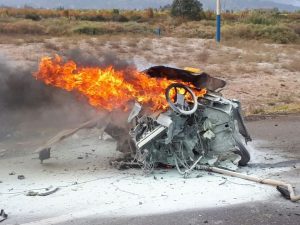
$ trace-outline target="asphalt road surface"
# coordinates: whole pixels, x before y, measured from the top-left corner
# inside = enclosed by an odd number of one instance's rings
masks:
[[[0,160],[0,177],[2,181],[0,185],[0,210],[2,206],[9,215],[9,219],[0,224],[48,225],[52,224],[69,225],[153,225],[157,224],[168,225],[196,225],[200,224],[223,225],[251,225],[255,224],[270,225],[300,225],[300,202],[293,203],[285,199],[277,192],[275,188],[234,179],[230,178],[226,184],[221,185],[222,177],[210,175],[200,178],[185,180],[172,171],[165,172],[159,180],[135,174],[141,170],[119,172],[112,168],[99,167],[106,159],[107,154],[112,154],[110,148],[114,147],[111,141],[99,143],[97,137],[83,131],[63,143],[53,153],[55,157],[41,165],[30,153],[32,149],[30,135],[25,132],[24,140],[11,139],[8,143],[15,147],[8,151]],[[246,124],[254,141],[251,148],[252,159],[249,164],[243,171],[255,175],[270,177],[277,179],[289,181],[296,186],[296,192],[300,194],[300,115],[289,115],[250,121]],[[33,197],[25,196],[22,190],[28,190],[49,185],[48,184],[65,186],[55,194],[45,197]],[[96,178],[101,175],[100,180],[75,186],[67,184]],[[8,175],[12,171],[26,175],[24,180],[19,180],[14,176]],[[86,157],[77,158],[80,153]],[[100,168],[94,170],[92,164]],[[5,141],[2,148],[6,148]],[[156,177],[160,173],[156,170]],[[1,195],[1,192],[9,193]],[[141,199],[140,194],[145,195]]]
[[[105,225],[152,225],[156,224],[169,225],[195,225],[202,224],[221,225],[225,224],[232,225],[252,225],[256,224],[269,225],[300,225],[300,203],[293,203],[279,196],[276,198],[261,202],[253,202],[244,204],[212,209],[207,209],[184,211],[179,211],[174,213],[166,214],[131,217],[118,217],[118,215],[114,218],[99,218],[95,217],[79,220],[75,220],[62,224],[67,225],[87,224],[94,225],[98,224]],[[268,146],[260,146],[261,149],[270,148],[275,152],[290,153],[294,155],[294,159],[290,159],[273,165],[275,167],[285,166],[289,164],[293,164],[300,161],[300,115],[294,115],[290,116],[281,116],[274,118],[266,118],[262,120],[251,121],[247,122],[247,126],[254,140],[260,140],[268,142]],[[300,167],[292,172],[288,172],[284,175],[290,178],[292,182],[298,185],[300,184]],[[268,163],[259,165],[252,162],[251,166],[267,167],[270,166]],[[299,193],[299,188],[296,189]]]

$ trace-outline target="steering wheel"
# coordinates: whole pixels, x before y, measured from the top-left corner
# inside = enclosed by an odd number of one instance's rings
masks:
[[[184,115],[190,115],[196,112],[198,106],[197,99],[197,98],[192,90],[188,87],[182,84],[178,83],[174,83],[170,85],[167,88],[165,93],[167,101],[171,108],[176,112],[180,113]]]

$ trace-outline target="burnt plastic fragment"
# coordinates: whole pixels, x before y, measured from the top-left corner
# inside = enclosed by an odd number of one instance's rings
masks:
[[[8,215],[3,211],[5,210],[1,209],[0,214],[0,222],[1,222],[7,219],[8,217]]]
[[[283,195],[283,197],[289,200],[290,200],[290,193],[286,187],[282,186],[278,186],[276,187],[279,192]]]
[[[39,154],[39,158],[42,164],[44,162],[42,161],[50,158],[50,153],[51,147],[48,148],[46,148],[40,151]]]

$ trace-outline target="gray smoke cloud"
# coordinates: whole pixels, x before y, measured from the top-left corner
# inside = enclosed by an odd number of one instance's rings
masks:
[[[64,54],[65,58],[68,59],[75,61],[79,66],[93,66],[106,67],[111,65],[115,67],[113,68],[119,69],[123,69],[135,67],[134,63],[132,61],[124,60],[121,59],[114,54],[110,53],[107,53],[101,57],[92,54],[88,52],[86,52],[80,49],[71,49]]]
[[[32,75],[32,71],[28,69],[25,69],[13,67],[2,57],[0,57],[0,109],[1,111],[22,109],[25,108],[34,108],[42,106],[53,102],[54,96],[55,93],[59,92],[53,88],[49,87],[46,88],[46,85],[39,81],[36,81]]]
[[[38,69],[37,65],[30,68],[18,67],[12,65],[4,56],[0,56],[0,134],[0,141],[8,136],[10,136],[21,127],[34,130],[35,128],[40,129],[44,126],[45,130],[49,126],[55,126],[60,127],[76,125],[90,118],[100,112],[89,105],[85,98],[77,93],[72,93],[53,87],[45,85],[43,82],[35,79],[32,74]],[[82,66],[95,66],[106,67],[112,65],[118,69],[124,69],[135,66],[132,63],[121,59],[111,54],[107,54],[100,58],[84,51],[78,49],[74,49],[63,54],[65,59],[71,59]]]

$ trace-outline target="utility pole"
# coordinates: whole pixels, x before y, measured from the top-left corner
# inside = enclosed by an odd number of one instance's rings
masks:
[[[216,9],[216,16],[217,14],[216,23],[216,40],[219,44],[221,40],[221,0],[217,0]]]

